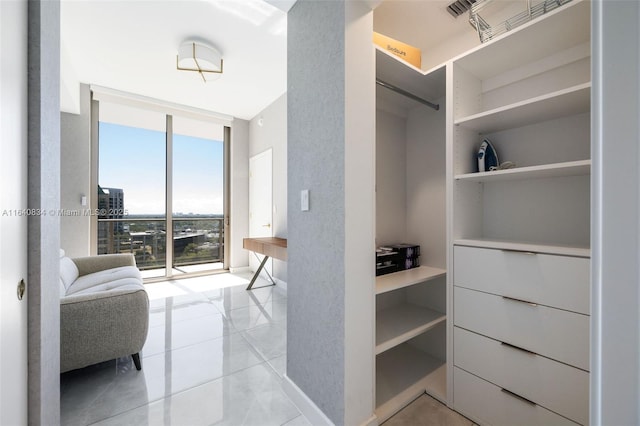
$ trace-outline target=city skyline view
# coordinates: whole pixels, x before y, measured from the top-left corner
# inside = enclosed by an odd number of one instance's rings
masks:
[[[156,216],[165,214],[166,151],[165,147],[166,139],[164,132],[103,122],[99,124],[99,185],[104,188],[115,188],[122,189],[124,193],[124,208],[129,215],[151,215]],[[172,211],[174,215],[223,215],[223,141],[173,134],[173,206]]]

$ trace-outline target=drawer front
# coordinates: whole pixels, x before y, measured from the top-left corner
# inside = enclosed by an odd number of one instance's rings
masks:
[[[498,386],[509,390],[550,410],[581,424],[588,425],[589,407],[589,373],[579,369],[503,344],[498,341],[455,327],[454,332],[454,364],[459,367]]]
[[[576,426],[574,422],[537,405],[526,402],[494,385],[465,371],[455,367],[453,372],[454,380],[454,408],[471,419],[483,425],[506,426],[516,426],[520,425],[533,426],[537,425],[544,426],[552,425],[557,426]]]
[[[481,292],[454,286],[454,325],[534,352],[553,359],[589,371],[589,316],[539,305],[535,306],[528,304]]]
[[[454,246],[454,285],[500,295],[504,295],[562,309],[589,315],[590,310],[590,260],[585,258],[519,252],[460,246]]]

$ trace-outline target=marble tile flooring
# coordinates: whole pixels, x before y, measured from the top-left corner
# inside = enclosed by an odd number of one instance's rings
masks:
[[[169,281],[147,285],[150,301],[150,318],[148,338],[142,352],[142,371],[136,371],[131,358],[124,358],[61,374],[61,423],[65,425],[264,425],[310,426],[283,391],[281,385],[286,363],[286,294],[277,287],[270,286],[249,291],[245,290],[251,274],[220,274],[212,276]],[[268,284],[258,281],[256,287]]]
[[[130,356],[61,374],[61,424],[66,425],[140,425],[193,426],[202,425],[311,426],[283,391],[281,385],[286,366],[286,293],[263,280],[256,282],[256,290],[245,291],[251,274],[225,274],[155,283],[146,285],[150,300],[150,318],[148,338],[142,352],[142,371],[136,371]],[[383,426],[436,425],[469,426],[471,422],[425,394],[387,421]]]
[[[423,394],[402,410],[387,420],[382,426],[477,426],[475,423],[456,412],[450,409],[446,406],[428,395]]]

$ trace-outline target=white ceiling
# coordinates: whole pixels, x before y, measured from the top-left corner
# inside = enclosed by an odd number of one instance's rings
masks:
[[[85,83],[251,120],[286,91],[287,12],[296,0],[61,0],[61,110],[79,113],[79,83]],[[455,19],[445,11],[450,0],[384,0],[366,0],[372,8],[378,6],[374,14],[375,30],[423,49],[423,69],[429,68],[477,43],[477,37],[468,23],[467,14]],[[192,39],[208,42],[219,50],[224,58],[224,74],[219,80],[205,83],[197,73],[176,70],[176,53],[181,42]]]
[[[109,0],[63,0],[61,4],[61,110],[68,112],[79,112],[79,83],[93,84],[134,94],[230,115],[244,119],[251,119],[286,91],[286,13],[263,0],[143,0],[131,1]],[[193,39],[208,42],[222,53],[224,60],[224,74],[216,81],[204,83],[197,73],[176,70],[176,53],[181,42]]]
[[[452,16],[447,10],[447,6],[455,0],[385,0],[376,11],[374,15],[374,23],[376,30],[415,46],[428,49],[445,40],[456,37],[460,34],[466,32],[475,33],[469,22],[469,14],[465,13],[457,18]]]

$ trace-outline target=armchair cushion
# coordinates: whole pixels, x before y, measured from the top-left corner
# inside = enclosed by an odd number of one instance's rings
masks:
[[[79,276],[79,272],[76,265],[70,258],[65,256],[60,258],[60,277],[66,289],[70,289],[69,288]]]
[[[81,257],[73,258],[73,262],[76,264],[80,276],[91,274],[97,272],[116,268],[126,266],[136,267],[135,258],[132,254],[104,254],[104,255]]]
[[[67,295],[77,294],[84,292],[91,292],[109,290],[118,288],[124,285],[129,285],[133,284],[135,288],[139,288],[139,284],[142,280],[141,274],[137,268],[133,266],[123,266],[104,270],[80,276],[67,289]]]

